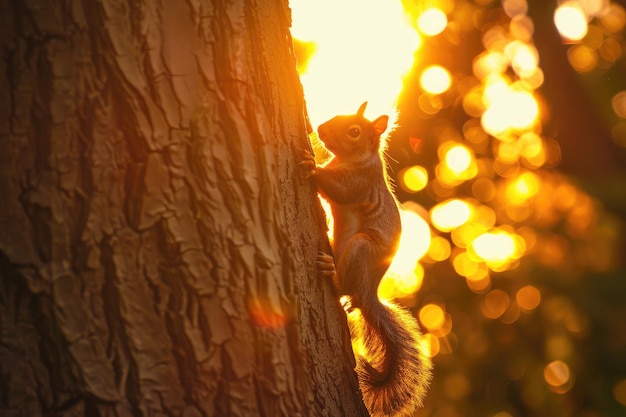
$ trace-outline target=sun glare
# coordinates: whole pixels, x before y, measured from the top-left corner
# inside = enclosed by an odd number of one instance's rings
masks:
[[[293,22],[292,33],[297,40],[315,42],[315,53],[311,56],[306,69],[300,76],[303,85],[309,118],[314,127],[338,114],[349,114],[355,111],[362,102],[369,101],[366,116],[372,118],[384,113],[394,119],[396,101],[402,89],[404,76],[410,69],[413,63],[413,55],[422,42],[420,36],[410,24],[400,2],[345,0],[340,2],[325,0],[312,2],[304,0],[292,0],[290,4]]]

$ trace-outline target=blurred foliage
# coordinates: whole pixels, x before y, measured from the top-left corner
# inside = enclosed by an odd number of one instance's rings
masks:
[[[554,105],[542,91],[554,72],[575,71],[582,98],[592,97],[597,114],[581,114],[572,124],[596,123],[593,129],[605,129],[606,135],[598,133],[594,147],[626,146],[624,103],[626,75],[623,53],[624,9],[619,4],[593,1],[561,3],[583,16],[577,21],[570,15],[562,22],[554,3],[539,12],[550,14],[551,29],[560,41],[556,50],[541,52],[565,55],[558,68],[546,68],[534,39],[535,25],[525,1],[454,1],[406,3],[416,17],[434,7],[447,13],[447,27],[434,36],[426,36],[400,101],[400,120],[389,149],[401,199],[417,201],[429,210],[433,242],[449,242],[449,255],[445,260],[439,243],[422,260],[425,280],[416,298],[408,296],[405,301],[414,304],[424,330],[432,336],[436,370],[431,393],[420,415],[443,417],[470,416],[626,416],[626,273],[623,260],[623,213],[610,213],[600,200],[579,186],[584,183],[597,197],[622,198],[624,189],[611,193],[610,184],[625,173],[601,172],[591,178],[572,170],[565,176],[558,167],[569,141],[553,126]],[[495,228],[522,237],[504,261],[489,264],[489,254],[476,254],[476,237]],[[448,227],[436,223],[434,208],[452,201],[462,201],[470,206],[470,217]],[[453,80],[450,88],[433,93],[420,75],[435,64],[445,69]],[[491,241],[487,246],[494,254],[506,246],[506,241]],[[452,147],[462,147],[467,155],[447,158]],[[421,313],[430,310],[437,305],[442,317]],[[557,31],[569,30],[579,38],[569,39]],[[517,245],[522,255],[513,256]]]

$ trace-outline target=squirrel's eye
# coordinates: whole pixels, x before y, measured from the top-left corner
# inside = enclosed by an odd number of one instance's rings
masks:
[[[353,127],[348,130],[348,135],[353,138],[355,139],[359,137],[360,133],[360,129],[357,127]]]

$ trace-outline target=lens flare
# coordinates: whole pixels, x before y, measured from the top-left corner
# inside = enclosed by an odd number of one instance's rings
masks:
[[[253,299],[248,307],[250,315],[254,323],[259,326],[269,328],[280,328],[286,325],[286,315],[281,311],[268,299]]]

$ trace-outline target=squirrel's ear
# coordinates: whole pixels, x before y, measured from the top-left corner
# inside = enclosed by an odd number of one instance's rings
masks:
[[[387,115],[383,115],[374,120],[372,123],[373,128],[376,134],[376,135],[380,136],[386,129],[388,124],[389,117]]]
[[[366,107],[368,103],[366,100],[359,108],[356,114],[359,116],[363,117],[364,112]]]

